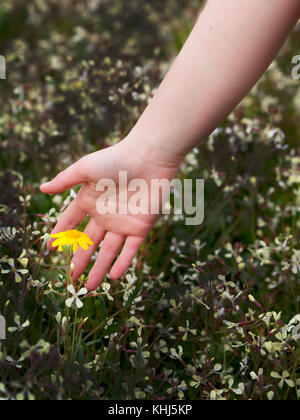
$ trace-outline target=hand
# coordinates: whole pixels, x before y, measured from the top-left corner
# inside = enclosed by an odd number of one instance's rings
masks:
[[[141,153],[141,147],[135,147],[128,141],[123,141],[114,146],[86,156],[59,174],[51,182],[41,185],[41,191],[48,194],[57,194],[82,183],[81,189],[75,199],[61,216],[52,234],[73,229],[88,215],[90,219],[85,232],[95,244],[86,251],[80,248],[73,258],[74,267],[73,276],[74,282],[83,274],[92,256],[102,242],[99,255],[90,273],[86,287],[90,290],[95,290],[100,284],[121,249],[120,254],[110,271],[110,279],[118,279],[125,273],[146,237],[153,226],[158,216],[154,214],[110,214],[100,215],[97,210],[97,201],[101,193],[95,189],[99,181],[104,178],[113,180],[118,188],[120,171],[127,171],[128,183],[134,179],[144,179],[150,187],[151,179],[161,179],[166,178],[170,180],[174,178],[179,162],[170,160],[169,156],[164,160],[161,153],[158,160],[149,153]],[[119,192],[117,187],[116,200],[117,204],[119,199]],[[49,241],[49,249],[53,247]],[[128,197],[133,194],[128,191]],[[155,203],[161,207],[162,203]]]

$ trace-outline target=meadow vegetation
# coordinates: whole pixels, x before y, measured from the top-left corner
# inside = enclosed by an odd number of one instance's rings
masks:
[[[164,216],[160,218],[127,274],[120,281],[112,282],[107,277],[96,293],[85,296],[76,298],[66,307],[66,301],[76,292],[66,288],[70,270],[68,253],[48,252],[46,243],[60,213],[75,196],[77,189],[55,196],[44,196],[38,186],[83,155],[116,143],[124,137],[135,123],[189,32],[202,3],[195,0],[129,0],[7,0],[0,5],[0,54],[6,57],[8,79],[0,81],[1,114],[0,118],[0,313],[6,318],[8,330],[0,351],[0,399],[90,400],[99,399],[127,399],[296,400],[300,397],[299,356],[300,312],[299,308],[300,260],[300,125],[300,82],[291,77],[291,58],[300,51],[298,26],[275,62],[254,89],[232,114],[208,139],[188,154],[177,176],[205,179],[205,222],[200,226],[186,227],[183,216]]]

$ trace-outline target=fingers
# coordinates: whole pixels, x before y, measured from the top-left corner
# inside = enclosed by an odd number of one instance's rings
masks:
[[[99,255],[90,273],[86,288],[91,291],[97,289],[105,275],[109,269],[113,261],[117,255],[124,242],[124,236],[108,232],[105,236],[103,243],[100,250]]]
[[[127,238],[121,253],[117,260],[114,264],[110,272],[110,276],[113,281],[121,277],[126,271],[129,267],[132,261],[145,239],[145,237],[131,236]]]
[[[74,281],[77,281],[84,272],[91,258],[103,239],[106,232],[96,224],[92,218],[85,230],[85,233],[89,236],[92,241],[94,245],[89,247],[88,250],[84,250],[80,247],[77,252],[74,256],[72,262],[75,266],[72,277]]]
[[[83,159],[81,159],[60,173],[51,181],[44,184],[40,186],[40,190],[44,193],[49,194],[55,194],[63,192],[71,188],[72,187],[87,181],[85,173],[83,166]]]
[[[74,229],[86,216],[86,212],[81,209],[78,205],[76,198],[63,213],[60,217],[58,222],[53,231],[52,230],[52,234],[63,232],[65,231]],[[52,250],[52,244],[54,241],[54,239],[48,242],[48,248]]]

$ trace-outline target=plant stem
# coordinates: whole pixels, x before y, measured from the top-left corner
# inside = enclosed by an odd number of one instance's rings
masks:
[[[75,344],[76,338],[76,330],[77,320],[78,310],[76,305],[75,312],[75,317],[73,329],[72,347],[71,352],[71,361],[73,361],[74,355]]]

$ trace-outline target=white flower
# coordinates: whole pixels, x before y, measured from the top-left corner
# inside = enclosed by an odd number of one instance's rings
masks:
[[[179,345],[178,348],[178,353],[177,350],[175,348],[171,348],[171,353],[170,357],[173,359],[181,359],[183,354],[183,350],[182,346]]]
[[[218,311],[218,315],[221,317],[223,317],[226,313],[226,311],[224,307],[221,307]]]
[[[19,274],[23,275],[28,274],[28,270],[24,268],[20,269],[15,267],[15,263],[13,258],[10,258],[6,260],[2,258],[2,261],[7,263],[10,267],[10,269],[3,269],[1,270],[1,274],[5,274],[14,273],[16,283],[20,283],[22,282],[22,278]],[[25,258],[23,258],[24,253],[22,253],[18,260],[21,264],[23,267],[27,266],[28,260]]]
[[[284,132],[279,128],[272,128],[268,133],[268,138],[273,140],[276,148],[279,150],[284,150],[289,147],[288,146],[288,145],[284,143],[286,137]]]
[[[237,388],[233,389],[233,392],[237,395],[243,395],[245,391],[245,385],[243,383],[239,383]]]
[[[271,264],[270,255],[271,257],[271,248],[262,240],[261,239],[257,245],[256,244],[256,249],[252,251],[255,257],[259,259],[261,261],[261,265],[266,265]]]
[[[259,378],[263,376],[263,369],[261,368],[259,369],[257,374],[253,371],[250,372],[250,375],[253,380],[255,380],[259,381],[261,379]]]
[[[281,238],[277,238],[275,239],[276,249],[279,252],[285,252],[289,251],[289,248],[288,243],[290,239],[290,236],[283,240]]]
[[[30,259],[26,258],[26,250],[24,249],[20,256],[19,255],[18,262],[24,267],[22,268],[27,268],[29,260]]]
[[[121,282],[121,284],[124,288],[123,302],[124,300],[125,304],[129,299],[134,290],[134,283],[136,282],[137,278],[135,274],[133,273],[129,273],[131,274],[127,274],[125,277],[127,281],[125,282]]]
[[[183,341],[187,341],[189,333],[194,334],[192,335],[197,335],[197,333],[196,329],[190,329],[190,323],[187,319],[186,324],[186,328],[185,328],[181,326],[179,327],[179,331],[184,333],[183,340]]]
[[[26,328],[30,326],[30,321],[28,320],[26,320],[22,325],[20,321],[20,317],[19,315],[15,315],[14,320],[16,327],[10,327],[9,326],[8,331],[12,333],[17,331],[21,331]]]
[[[83,296],[87,294],[88,292],[89,291],[85,288],[80,289],[77,293],[73,285],[69,285],[67,289],[70,293],[71,293],[72,297],[67,299],[65,303],[67,307],[71,307],[74,301],[78,309],[81,309],[83,306],[83,304],[79,298],[79,296]]]
[[[14,360],[11,356],[7,356],[6,359],[7,362],[11,365],[18,369],[22,368],[22,363],[24,360],[25,359],[21,356],[22,357],[17,360]]]
[[[289,387],[295,387],[294,382],[290,377],[289,373],[285,370],[284,370],[281,375],[274,371],[271,372],[271,377],[278,379],[280,379],[279,386],[280,389],[282,389],[285,382]]]
[[[109,294],[110,288],[111,290],[111,285],[109,283],[105,282],[103,282],[101,288],[102,286],[103,292],[103,293],[108,299],[108,300],[112,301],[114,300],[112,296]]]
[[[193,375],[192,378],[194,379],[190,382],[190,386],[195,387],[193,388],[197,388],[201,385],[202,381],[201,378],[197,375]]]
[[[19,230],[17,231],[15,227],[1,227],[0,230],[0,240],[7,241],[12,241],[15,237]]]
[[[9,400],[10,398],[8,397],[8,393],[6,388],[4,384],[2,383],[0,383],[0,400]]]
[[[61,311],[60,313],[59,311],[55,317],[56,320],[59,326],[61,326],[62,330],[65,331],[65,328],[67,324],[68,319],[65,315],[65,317],[62,317]]]
[[[222,185],[222,181],[218,173],[215,168],[214,166],[212,170],[212,174],[211,176],[214,180],[215,184],[219,187]]]
[[[215,389],[217,390],[212,390],[210,393],[210,399],[213,400],[225,400],[227,399],[221,396],[223,395],[225,391],[223,390],[219,390]]]
[[[292,262],[293,262],[292,267],[292,271],[295,275],[296,274],[300,272],[300,251],[298,250],[293,250],[294,254],[292,257]]]
[[[229,378],[228,383],[228,391],[232,391],[233,392],[237,395],[243,395],[245,391],[245,387],[244,383],[239,383],[236,389],[233,378]]]

